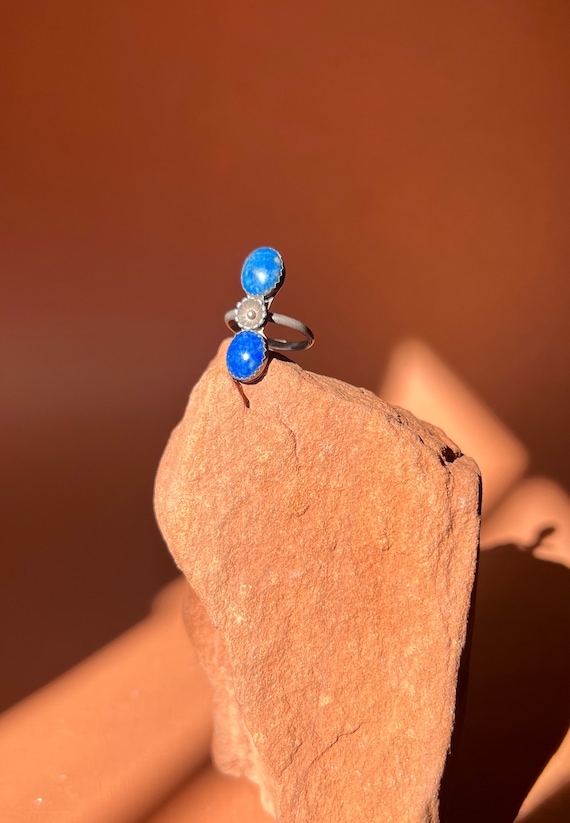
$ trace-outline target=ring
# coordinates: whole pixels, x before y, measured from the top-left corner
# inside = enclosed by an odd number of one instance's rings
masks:
[[[308,349],[314,342],[314,335],[308,327],[298,320],[283,315],[270,312],[269,308],[275,296],[283,284],[285,277],[285,269],[282,257],[276,250],[268,247],[255,249],[246,259],[241,272],[241,283],[246,295],[235,308],[226,313],[224,318],[226,325],[236,334],[227,349],[226,360],[229,373],[236,380],[243,383],[250,383],[260,378],[265,370],[268,360],[267,351],[299,351]],[[297,341],[268,338],[265,333],[265,327],[268,322],[291,329],[301,334],[304,339]]]

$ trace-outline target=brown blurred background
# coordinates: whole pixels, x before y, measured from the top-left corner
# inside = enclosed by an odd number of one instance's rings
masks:
[[[235,2],[23,0],[4,8],[0,28],[1,97],[0,168],[1,191],[2,525],[0,613],[0,708],[6,707],[68,668],[145,615],[152,595],[175,573],[152,516],[152,477],[169,432],[180,416],[188,393],[225,335],[222,314],[240,298],[239,273],[244,256],[257,245],[273,245],[282,252],[290,275],[277,308],[312,325],[318,344],[301,361],[309,368],[376,390],[393,346],[410,334],[423,339],[480,394],[530,450],[533,469],[570,488],[568,414],[570,213],[570,4],[564,0],[341,2]]]

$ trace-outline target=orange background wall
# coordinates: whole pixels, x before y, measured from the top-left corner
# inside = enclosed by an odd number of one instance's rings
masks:
[[[86,2],[23,0],[5,7],[1,26],[0,237],[2,400],[2,527],[0,612],[1,706],[8,705],[61,672],[144,615],[151,594],[174,574],[152,518],[152,477],[170,429],[181,415],[186,396],[225,334],[222,315],[238,299],[240,262],[254,246],[270,244],[282,251],[290,274],[277,308],[312,325],[318,344],[301,361],[305,366],[376,390],[391,348],[409,334],[422,338],[477,390],[530,449],[534,468],[570,487],[570,441],[568,437],[570,144],[570,5],[564,0],[482,0],[474,3],[364,0],[315,2],[134,0]]]

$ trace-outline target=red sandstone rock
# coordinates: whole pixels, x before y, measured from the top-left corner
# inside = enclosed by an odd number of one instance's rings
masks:
[[[165,539],[191,587],[188,611],[189,631],[215,692],[214,760],[224,773],[248,776],[260,785],[263,804],[282,823],[413,823],[438,821],[438,791],[453,728],[457,672],[464,639],[478,544],[479,475],[476,465],[438,430],[361,389],[304,371],[293,363],[273,359],[264,378],[256,385],[238,386],[225,371],[225,343],[193,391],[183,420],[173,433],[159,468],[155,508]]]

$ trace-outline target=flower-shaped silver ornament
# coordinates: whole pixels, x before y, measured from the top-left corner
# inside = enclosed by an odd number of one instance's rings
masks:
[[[239,327],[244,330],[253,330],[258,329],[266,323],[267,311],[265,301],[261,298],[248,295],[238,303],[235,312],[235,318]]]

